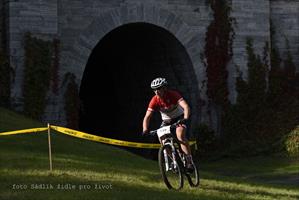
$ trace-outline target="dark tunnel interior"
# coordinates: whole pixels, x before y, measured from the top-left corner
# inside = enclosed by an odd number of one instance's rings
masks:
[[[193,67],[184,47],[180,43],[172,34],[164,29],[154,25],[143,23],[134,23],[121,26],[111,31],[102,39],[99,42],[92,52],[87,63],[80,86],[80,106],[79,129],[87,132],[93,134],[116,139],[139,142],[159,142],[156,138],[146,140],[141,137],[142,127],[142,121],[149,102],[154,93],[150,88],[150,82],[157,77],[166,77],[172,88],[180,88],[187,99],[190,98],[191,85],[195,78],[189,74]],[[161,122],[159,113],[155,113],[153,120],[151,122],[150,128],[158,128]],[[139,150],[134,150],[137,153],[151,150]]]

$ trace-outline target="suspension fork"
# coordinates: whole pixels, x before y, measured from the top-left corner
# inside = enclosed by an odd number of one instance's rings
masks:
[[[174,165],[175,170],[176,169],[178,165],[176,158],[176,151],[174,146],[172,142],[171,149],[172,147],[172,152],[171,153]]]
[[[164,146],[166,146],[166,145],[171,147],[171,152],[167,152],[167,148],[166,150],[165,148],[163,152],[165,160],[165,165],[166,171],[168,171],[170,167],[171,161],[168,156],[172,155],[171,156],[173,161],[173,165],[175,169],[177,166],[177,164],[175,154],[175,148],[173,144],[173,141],[171,140],[167,140],[166,142],[165,140]]]
[[[169,170],[169,165],[168,154],[167,156],[168,152],[167,154],[167,149],[164,149],[163,151],[165,163],[166,172],[167,171]]]

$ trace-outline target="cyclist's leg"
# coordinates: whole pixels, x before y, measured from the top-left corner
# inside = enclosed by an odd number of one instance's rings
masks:
[[[186,129],[187,127],[183,125],[184,126],[178,126],[176,130],[178,139],[181,143],[181,147],[182,151],[186,154],[186,167],[188,171],[192,173],[193,170],[191,149],[188,141],[186,137]]]
[[[178,126],[176,129],[176,132],[177,138],[181,143],[181,148],[186,155],[191,155],[191,151],[190,147],[189,142],[186,137],[186,127],[182,126]]]

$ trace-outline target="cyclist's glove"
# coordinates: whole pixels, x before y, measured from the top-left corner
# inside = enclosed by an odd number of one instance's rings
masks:
[[[188,120],[184,118],[185,119],[181,119],[177,122],[182,125],[186,125],[186,124]]]

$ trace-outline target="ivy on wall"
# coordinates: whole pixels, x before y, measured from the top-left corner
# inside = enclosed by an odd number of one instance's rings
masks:
[[[44,41],[40,39],[33,37],[30,33],[26,33],[25,38],[25,68],[24,72],[23,93],[23,100],[24,106],[23,110],[25,114],[35,119],[39,119],[43,113],[46,105],[46,96],[50,83],[50,78],[51,56],[51,43],[48,41]]]
[[[78,129],[79,115],[79,88],[77,83],[76,82],[76,77],[73,73],[67,72],[64,77],[63,85],[64,87],[66,84],[66,89],[64,93],[64,106],[66,117],[67,127],[75,129]]]
[[[271,54],[271,58],[268,58],[269,46],[266,42],[263,59],[254,53],[252,40],[248,38],[246,47],[248,58],[248,77],[246,81],[241,73],[237,80],[236,86],[238,94],[236,105],[231,105],[226,116],[224,125],[225,143],[230,150],[238,154],[257,154],[263,152],[270,152],[282,150],[283,138],[295,128],[299,123],[299,99],[293,94],[298,94],[298,88],[294,87],[299,74],[294,71],[295,66],[290,55],[284,60],[278,58],[278,53]],[[272,68],[268,72],[269,66],[267,60],[284,62],[271,63]],[[272,52],[277,50],[271,49]],[[283,63],[282,67],[279,66]]]
[[[27,115],[35,119],[40,120],[43,113],[47,104],[46,100],[46,96],[50,88],[52,88],[53,93],[57,94],[58,88],[58,64],[59,56],[58,48],[59,40],[47,41],[34,37],[29,32],[25,34],[24,44],[25,54],[24,68],[23,93],[23,112]]]
[[[238,76],[237,87],[238,95],[237,99],[237,103],[241,102],[247,105],[247,109],[254,112],[258,110],[263,108],[265,101],[265,94],[267,89],[266,76],[266,71],[268,70],[268,66],[265,59],[263,61],[260,56],[255,54],[253,49],[252,38],[247,40],[246,48],[248,59],[247,67],[248,73],[248,78],[246,83],[242,76]],[[267,52],[264,52],[263,57],[267,57]],[[269,46],[266,44],[265,49]],[[250,118],[254,116],[249,116]],[[239,86],[242,85],[242,87]]]
[[[204,55],[205,59],[204,63],[206,67],[207,75],[208,78],[207,83],[207,94],[210,100],[216,104],[222,106],[227,105],[228,101],[228,90],[227,81],[228,75],[227,66],[232,57],[232,45],[234,36],[234,32],[233,27],[234,19],[230,15],[231,9],[225,0],[207,0],[213,12],[214,19],[208,27],[205,40],[206,41],[204,51]]]
[[[26,33],[25,38],[25,66],[23,88],[23,100],[24,106],[23,110],[26,115],[39,120],[44,113],[45,108],[47,105],[47,95],[49,91],[58,96],[59,90],[59,77],[58,73],[59,69],[59,55],[60,41],[56,39],[52,41],[45,41],[32,36],[31,33]],[[64,109],[66,116],[67,127],[78,129],[79,111],[79,93],[75,75],[71,73],[67,73],[64,77],[62,87],[66,87],[65,91],[63,95],[64,99]]]
[[[283,80],[282,73],[283,75],[283,70],[281,66],[282,60],[279,51],[276,49],[278,49],[273,41],[274,41],[275,31],[275,30],[271,21],[270,26],[271,24],[270,28],[271,48],[270,50],[271,54],[271,59],[270,57],[271,63],[271,70],[269,73],[269,92],[268,90],[269,95],[268,98],[273,99],[277,98],[278,95],[282,93],[283,88],[282,88],[281,84]],[[271,102],[275,104],[275,101],[271,101]]]
[[[219,146],[214,148],[227,149],[229,153],[234,152],[238,154],[254,154],[260,152],[274,151],[282,149],[281,145],[286,135],[292,131],[299,123],[299,91],[297,82],[299,82],[299,75],[296,71],[292,56],[289,49],[286,54],[285,59],[281,59],[278,50],[273,42],[274,30],[271,23],[271,45],[266,42],[262,56],[257,55],[254,51],[252,38],[248,38],[246,42],[246,48],[248,59],[247,66],[248,72],[245,78],[240,71],[236,81],[236,89],[238,94],[236,104],[231,105],[228,100],[228,92],[227,81],[228,75],[227,66],[232,57],[232,47],[234,36],[234,29],[233,31],[234,20],[230,15],[230,8],[225,0],[207,0],[213,12],[214,19],[209,26],[206,35],[206,41],[204,54],[202,57],[207,70],[207,94],[209,98],[209,104],[222,109],[218,110],[221,129],[220,132],[223,137],[212,140]],[[298,138],[293,141],[287,144],[292,144],[299,139]],[[286,45],[288,49],[288,42],[286,39]],[[210,136],[214,134],[209,131]]]
[[[53,61],[52,59],[51,74],[51,88],[52,92],[56,95],[58,95],[59,87],[59,73],[58,75],[59,68],[60,52],[59,53],[60,45],[60,41],[58,39],[54,39],[53,42],[52,47],[53,51],[52,55]]]
[[[235,146],[230,148],[239,148],[243,151],[250,151],[247,146],[252,145],[249,143],[256,143],[255,139],[259,139],[260,135],[258,135],[261,123],[262,123],[261,119],[263,119],[263,109],[266,103],[265,98],[267,88],[266,87],[266,77],[267,65],[263,61],[260,56],[256,55],[253,49],[252,39],[248,39],[246,43],[246,48],[248,60],[247,65],[248,71],[248,75],[247,80],[245,80],[241,71],[236,81],[236,89],[238,93],[236,105],[231,105],[226,116],[227,117],[224,121],[224,126],[225,142]]]

